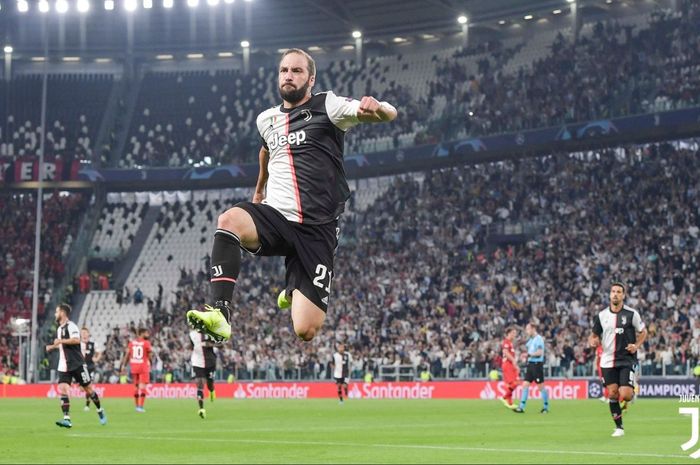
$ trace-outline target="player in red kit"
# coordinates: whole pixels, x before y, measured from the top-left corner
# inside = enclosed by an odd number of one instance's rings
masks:
[[[152,347],[149,340],[149,333],[147,329],[139,328],[137,339],[130,341],[128,345],[122,361],[120,370],[123,376],[127,358],[129,361],[131,374],[135,387],[134,400],[135,398],[136,411],[141,413],[145,412],[144,405],[146,394],[146,386],[150,381],[150,362],[152,351]]]
[[[502,365],[503,379],[506,386],[506,394],[501,398],[501,402],[509,409],[515,409],[516,407],[513,403],[513,391],[517,388],[519,380],[519,371],[515,355],[515,351],[513,343],[518,330],[514,327],[509,327],[506,332],[506,335],[502,345]]]

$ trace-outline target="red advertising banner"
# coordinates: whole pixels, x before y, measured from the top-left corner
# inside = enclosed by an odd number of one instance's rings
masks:
[[[15,183],[37,181],[39,177],[39,165],[38,158],[33,156],[24,156],[13,159],[0,157],[0,182]],[[44,181],[66,181],[78,179],[78,173],[81,168],[80,161],[76,160],[66,161],[59,157],[45,159],[44,164],[45,168]]]
[[[487,400],[499,398],[505,393],[505,384],[501,382],[477,381],[446,381],[442,382],[403,382],[349,383],[349,398],[354,399],[479,399]],[[249,383],[220,383],[216,385],[217,398],[254,399],[289,399],[334,398],[338,395],[335,383],[329,382],[287,382],[281,383],[251,382]],[[545,384],[551,400],[588,399],[588,380],[547,380]],[[0,398],[43,397],[56,398],[58,394],[55,384],[29,384],[27,385],[3,385],[0,389]],[[196,398],[196,388],[194,384],[147,384],[147,398],[173,399]],[[100,397],[132,397],[134,389],[132,385],[124,384],[98,384],[94,386]],[[529,397],[537,399],[542,397],[538,386],[531,386]],[[75,384],[71,389],[71,396],[80,396],[82,391]],[[521,387],[514,392],[515,398],[520,398]]]

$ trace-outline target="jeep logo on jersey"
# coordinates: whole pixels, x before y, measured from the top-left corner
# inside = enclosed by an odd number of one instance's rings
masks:
[[[269,149],[275,149],[279,147],[283,147],[286,145],[299,145],[306,140],[306,134],[304,130],[299,131],[295,132],[288,135],[281,135],[273,134],[272,139],[269,144]]]

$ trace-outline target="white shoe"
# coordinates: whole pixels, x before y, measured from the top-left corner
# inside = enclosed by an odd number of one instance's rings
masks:
[[[613,432],[611,436],[614,437],[621,437],[625,435],[624,429],[618,428],[616,428],[614,432]]]
[[[599,400],[603,403],[609,403],[609,399],[605,397],[600,397]]]

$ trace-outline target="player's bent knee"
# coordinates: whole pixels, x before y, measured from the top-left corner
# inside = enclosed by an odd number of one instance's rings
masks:
[[[313,325],[303,324],[298,325],[294,324],[294,329],[297,336],[301,339],[307,342],[312,340],[316,335],[319,329],[320,328]]]

